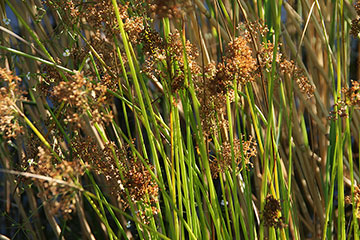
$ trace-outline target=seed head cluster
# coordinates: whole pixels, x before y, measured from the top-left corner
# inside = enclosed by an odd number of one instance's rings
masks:
[[[271,195],[270,194],[266,197],[265,202],[265,204],[262,217],[264,222],[264,225],[268,227],[281,228],[283,228],[287,225],[283,223],[283,219],[281,216],[281,208],[280,201],[276,199]]]
[[[349,107],[353,107],[359,110],[360,106],[360,83],[357,81],[353,81],[352,79],[350,87],[346,87],[342,89],[343,96],[343,100],[340,96],[337,100],[334,105],[334,110],[329,113],[329,120],[335,120],[339,117],[343,118],[347,118],[348,116],[348,111],[347,111]]]
[[[119,36],[120,32],[113,5],[111,0],[91,1],[85,2],[77,0],[67,1],[63,1],[57,0],[53,1],[47,0],[46,2],[49,7],[55,10],[71,16],[71,21],[67,22],[68,27],[72,27],[74,23],[79,23],[83,27],[90,30],[91,38],[88,39],[89,43],[84,46],[76,46],[72,48],[70,56],[78,66],[93,48],[107,66],[107,71],[111,71],[112,75],[118,76],[120,71],[116,57],[116,46],[113,40],[115,36]],[[128,11],[128,4],[123,5],[119,4],[118,7],[119,9],[120,17],[124,23],[124,27],[130,40],[135,43],[137,43],[140,33],[144,28],[143,21],[144,21],[143,17],[135,16],[129,16]],[[105,73],[104,69],[101,68],[96,70],[101,74]],[[96,64],[100,66],[103,64],[95,58]],[[96,72],[93,68],[90,72],[94,77]],[[117,85],[117,79],[114,79],[113,85]]]
[[[241,23],[239,27],[239,29],[243,29],[244,35],[248,42],[253,42],[253,41],[258,45],[260,45],[262,41],[262,38],[266,37],[266,36],[269,31],[268,27],[267,26],[264,22],[263,20],[256,20],[258,21],[253,21],[248,23],[248,24]]]
[[[294,80],[295,80],[301,92],[307,96],[307,98],[311,98],[313,96],[315,89],[315,87],[313,86],[305,75],[304,70],[298,68],[292,60],[290,61],[286,59],[283,59],[280,63],[280,70],[282,73],[287,75]]]
[[[228,44],[227,53],[223,61],[225,66],[223,68],[219,67],[218,73],[222,73],[224,75],[224,79],[220,79],[223,81],[227,81],[229,83],[226,85],[231,85],[234,78],[236,79],[239,84],[245,84],[254,80],[253,74],[256,69],[256,61],[252,55],[252,51],[248,44],[248,42],[245,38],[241,37],[237,37],[232,41]]]
[[[266,72],[270,72],[272,67],[272,64],[274,60],[273,56],[274,52],[274,44],[269,41],[267,42],[265,42],[261,43],[259,52],[259,56],[261,60],[260,65],[260,67],[266,71]],[[279,50],[279,46],[276,53],[276,54],[275,62],[280,64],[282,55]]]
[[[69,81],[61,81],[58,85],[54,87],[52,94],[55,99],[59,102],[63,102],[68,104],[66,117],[65,121],[76,125],[80,127],[82,123],[82,116],[86,114],[88,110],[91,112],[92,117],[92,121],[97,123],[104,122],[110,122],[113,117],[111,112],[100,111],[109,101],[106,86],[100,83],[92,83],[90,79],[86,79],[81,73],[77,72]]]
[[[336,120],[340,117],[341,118],[347,118],[348,116],[347,110],[349,105],[343,100],[339,97],[335,103],[333,107],[334,107],[334,110],[330,111],[328,118],[328,120]]]
[[[355,206],[352,206],[356,208],[356,216],[359,220],[360,218],[360,185],[354,187],[354,202]],[[352,197],[353,196],[349,195],[345,197],[345,203],[350,204],[352,204]]]
[[[167,40],[161,38],[157,32],[149,29],[145,29],[141,36],[141,38],[143,45],[143,49],[147,57],[143,72],[144,71],[148,77],[159,81],[162,80],[169,83],[169,89],[173,94],[184,87],[185,75],[186,74],[184,58],[184,51],[186,55],[189,70],[195,79],[200,73],[200,68],[195,61],[199,54],[194,46],[188,41],[186,41],[184,49],[179,32],[177,32],[170,34]],[[159,65],[163,67],[159,69]]]
[[[150,2],[150,9],[155,16],[160,19],[166,17],[172,18],[175,17],[180,17],[179,7],[175,0],[153,0],[151,1]]]
[[[36,144],[32,144],[27,147],[27,153],[25,158],[23,158],[21,165],[23,166],[27,166],[24,170],[30,173],[48,177],[54,179],[55,181],[50,181],[39,178],[33,178],[32,182],[37,186],[39,190],[38,194],[40,198],[47,202],[52,214],[57,215],[62,215],[65,219],[69,219],[76,208],[76,193],[73,187],[76,183],[73,181],[84,174],[84,168],[78,161],[69,161],[63,160],[60,162],[56,160],[48,149]],[[66,183],[67,184],[56,182],[56,179]],[[21,179],[22,182],[28,182],[24,179]],[[39,141],[35,141],[35,143],[39,143]]]
[[[189,11],[189,8],[192,6],[189,0],[147,0],[147,1],[149,5],[149,15],[154,19],[168,18],[171,19],[179,19],[184,16],[185,13]]]
[[[120,198],[124,210],[130,206],[130,202],[136,204],[138,203],[144,206],[144,209],[139,209],[139,214],[145,222],[146,218],[145,209],[151,209],[152,214],[157,214],[158,210],[155,205],[158,201],[158,185],[152,177],[149,171],[139,159],[132,157],[131,153],[124,147],[119,149],[114,143],[107,143],[102,150],[91,137],[82,139],[81,141],[75,141],[73,145],[76,150],[77,156],[87,163],[93,169],[99,174],[101,174],[106,178],[112,194]],[[149,164],[152,171],[153,171],[153,167]]]
[[[259,46],[259,49],[257,55],[259,61],[257,64],[258,66],[257,73],[261,75],[263,71],[268,72],[271,70],[274,61],[282,74],[286,75],[292,79],[296,82],[301,92],[307,96],[307,98],[311,98],[316,88],[311,84],[309,80],[305,74],[304,70],[298,67],[292,60],[290,61],[283,57],[280,51],[279,46],[274,46],[274,44],[269,41],[267,42],[262,42],[262,38],[264,38],[269,31],[266,25],[261,21],[254,21],[256,22],[251,22],[245,27],[244,36],[248,41]],[[273,55],[275,47],[277,48],[275,59]]]
[[[65,23],[71,26],[71,25],[76,24],[76,23],[79,19],[81,12],[80,5],[81,7],[82,0],[69,0],[65,1],[59,0],[43,0],[44,3],[51,8],[55,10],[61,11],[61,15]]]
[[[243,166],[242,163],[246,166],[247,165],[251,165],[250,158],[257,156],[256,143],[250,136],[250,139],[246,141],[242,139],[240,143],[240,139],[235,139],[233,143],[233,152],[234,160],[236,168],[234,171],[239,172]],[[232,169],[233,163],[231,144],[228,142],[224,142],[221,147],[220,153],[220,157],[215,159],[215,160],[210,162],[210,166],[212,171],[213,178],[217,178],[219,173],[223,173],[227,171]]]
[[[228,45],[227,51],[222,62],[216,64],[213,62],[208,65],[205,69],[203,78],[197,78],[195,83],[197,94],[201,107],[201,113],[202,125],[204,132],[209,135],[214,132],[218,125],[216,118],[217,114],[225,113],[226,100],[226,96],[229,96],[231,103],[234,99],[234,88],[252,81],[254,81],[255,72],[257,68],[256,61],[252,55],[252,51],[244,37],[238,37],[232,41]],[[222,121],[220,125],[225,126],[227,121]]]
[[[23,93],[20,89],[19,85],[21,80],[19,77],[13,75],[12,72],[5,70],[7,69],[0,68],[0,129],[0,135],[7,139],[14,138],[23,132],[23,129],[19,122],[18,118],[18,114],[16,110],[17,104],[22,100],[24,100]]]
[[[351,23],[351,25],[350,34],[354,36],[354,37],[358,37],[360,30],[360,1],[358,0],[357,0],[354,5],[354,7],[356,11],[357,15],[357,18],[352,20]]]
[[[353,106],[357,108],[360,108],[360,83],[357,81],[351,81],[351,87],[342,89],[343,95],[344,93],[345,101],[346,105],[351,106]]]

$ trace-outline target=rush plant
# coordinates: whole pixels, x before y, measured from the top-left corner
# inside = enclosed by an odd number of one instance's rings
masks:
[[[360,128],[360,92],[358,54],[358,39],[360,28],[360,3],[341,0],[326,1],[224,0],[102,0],[94,1],[72,0],[7,0],[1,1],[0,52],[0,199],[0,239],[294,239],[359,239],[360,199],[359,170]]]

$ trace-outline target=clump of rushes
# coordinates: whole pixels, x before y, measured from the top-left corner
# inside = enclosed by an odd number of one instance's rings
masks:
[[[19,86],[21,79],[18,77],[13,75],[11,71],[7,71],[5,68],[0,68],[0,82],[1,86],[0,91],[0,133],[4,138],[9,139],[14,138],[23,132],[23,128],[20,124],[18,118],[18,114],[16,108],[17,104],[21,101],[25,99],[23,96],[23,92]]]
[[[270,227],[279,228],[283,228],[287,225],[283,223],[283,219],[281,215],[281,208],[280,201],[275,198],[271,195],[270,194],[266,196],[262,218],[265,226]]]
[[[111,121],[113,117],[111,111],[107,113],[99,110],[109,103],[109,97],[107,94],[107,90],[106,86],[100,83],[93,83],[85,78],[81,73],[77,72],[69,81],[61,81],[58,85],[53,88],[52,96],[59,102],[63,102],[67,104],[65,122],[76,124],[79,128],[82,123],[82,118],[87,112],[89,110],[92,116],[92,121],[97,123],[106,122],[106,123]]]
[[[333,1],[319,0],[311,7],[305,1],[255,1],[156,0],[54,0],[28,1],[6,0],[1,23],[7,31],[1,31],[0,64],[19,73],[18,77],[0,68],[0,173],[4,183],[0,182],[0,199],[7,204],[5,214],[0,214],[0,224],[10,218],[18,229],[7,227],[1,234],[18,239],[76,238],[79,232],[87,238],[130,239],[302,239],[323,234],[322,239],[359,237],[360,186],[355,187],[358,180],[359,135],[360,81],[341,86],[350,79],[356,79],[353,57],[356,52],[350,50],[349,24],[352,18],[351,34],[358,36],[360,32],[360,0],[355,0],[355,8],[338,0]],[[352,218],[348,217],[344,204],[344,191],[350,187],[352,191],[345,201],[352,204]],[[327,121],[326,116],[333,106],[332,118],[344,117],[338,121]]]
[[[119,198],[119,200],[122,204],[123,210],[126,210],[130,205],[130,201],[141,206],[138,213],[144,222],[148,222],[148,211],[150,208],[152,214],[157,214],[159,210],[155,207],[158,200],[158,193],[159,189],[157,184],[152,177],[149,171],[139,159],[132,157],[130,152],[125,147],[119,148],[113,143],[110,142],[105,145],[104,149],[101,149],[92,138],[88,137],[72,143],[78,157],[84,161],[99,174],[103,175],[108,183],[111,194]],[[154,170],[153,165],[150,170]]]
[[[257,156],[256,143],[250,135],[250,139],[246,141],[244,139],[238,140],[240,139],[235,139],[233,143],[234,147],[234,159],[236,168],[235,171],[238,172],[240,171],[243,165],[243,161],[245,166],[253,164],[250,161],[251,158]],[[231,144],[228,142],[224,142],[221,147],[220,152],[220,157],[210,162],[210,169],[211,167],[213,177],[216,178],[218,177],[219,173],[223,173],[231,169],[233,160],[232,161],[232,157]]]

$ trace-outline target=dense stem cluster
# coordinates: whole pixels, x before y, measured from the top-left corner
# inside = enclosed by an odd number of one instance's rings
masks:
[[[279,239],[332,238],[345,239],[360,235],[359,224],[360,214],[359,165],[360,83],[357,79],[356,55],[348,34],[358,37],[360,30],[360,0],[353,7],[344,2],[319,0],[310,7],[307,1],[249,1],[161,0],[67,0],[18,1],[8,0],[2,7],[0,49],[0,188],[0,199],[6,206],[0,217],[0,234],[22,239],[84,239]],[[352,209],[345,207],[345,203],[353,204]]]

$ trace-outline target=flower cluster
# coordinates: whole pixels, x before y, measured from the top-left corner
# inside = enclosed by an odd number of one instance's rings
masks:
[[[315,87],[311,84],[309,80],[305,75],[304,70],[299,68],[295,65],[294,61],[291,61],[284,59],[280,62],[280,71],[284,74],[286,74],[296,81],[297,84],[301,92],[307,96],[307,98],[311,98],[313,96],[315,89]]]
[[[354,192],[354,200],[355,206],[354,206],[356,209],[356,216],[359,220],[360,218],[360,185],[356,186],[355,185]],[[352,204],[352,199],[351,195],[345,197],[345,203],[350,204]]]
[[[62,18],[65,23],[71,26],[77,22],[80,16],[81,11],[80,7],[81,7],[82,0],[69,0],[65,1],[61,0],[44,0],[44,3],[48,6],[53,9],[60,10],[61,12]]]
[[[85,79],[83,75],[77,72],[75,76],[68,81],[67,82],[63,81],[53,88],[52,96],[59,102],[63,102],[68,104],[65,121],[70,123],[74,123],[81,127],[82,120],[82,116],[89,110],[92,116],[92,122],[110,122],[113,117],[111,111],[108,113],[99,110],[109,101],[107,94],[107,87],[99,83],[93,83],[89,80]]]
[[[264,225],[268,227],[280,228],[284,228],[286,225],[283,221],[283,217],[281,217],[281,208],[280,201],[276,199],[271,195],[270,194],[266,197],[265,202],[265,204],[262,218],[264,222]]]
[[[53,179],[53,181],[40,178],[33,178],[32,180],[39,189],[39,197],[48,202],[52,213],[55,215],[61,213],[64,218],[67,219],[71,218],[71,214],[76,210],[76,193],[73,187],[75,185],[74,179],[84,174],[84,167],[77,161],[71,161],[61,160],[61,162],[57,161],[49,150],[36,144],[27,145],[26,151],[27,150],[26,158],[23,159],[22,162],[23,170],[30,173],[51,178]],[[26,178],[22,178],[20,182],[28,182]],[[39,140],[34,142],[39,143]]]
[[[235,78],[239,84],[245,84],[254,80],[253,74],[257,67],[256,65],[256,61],[252,55],[252,51],[248,44],[248,42],[245,38],[241,37],[237,37],[232,41],[228,44],[227,53],[224,59],[224,68],[218,68],[218,73],[225,75],[221,81],[229,82],[228,83],[230,86]]]
[[[246,41],[251,42],[255,41],[255,44],[259,45],[262,40],[262,38],[266,37],[266,36],[269,31],[268,27],[267,26],[263,21],[264,20],[260,20],[256,21],[250,22],[247,24],[242,24],[238,27],[241,29],[245,29],[244,32],[244,37],[248,40]]]
[[[330,111],[328,118],[330,120],[337,120],[339,116],[341,118],[346,118],[348,117],[348,113],[347,112],[348,106],[345,101],[341,100],[341,98],[338,98],[334,105],[334,110],[332,111]]]
[[[149,171],[141,161],[135,158],[129,153],[125,147],[119,148],[114,143],[107,143],[102,150],[91,137],[75,141],[74,141],[73,146],[76,151],[77,157],[81,158],[84,161],[99,174],[103,175],[108,183],[112,194],[120,198],[124,210],[128,208],[131,201],[135,204],[140,203],[143,207],[143,209],[139,209],[139,214],[146,223],[146,210],[151,209],[152,214],[157,214],[158,210],[156,206],[158,199],[158,186],[152,177]],[[150,170],[153,170],[152,165]]]
[[[272,65],[274,58],[273,56],[274,52],[274,44],[269,41],[267,42],[265,42],[261,43],[259,51],[259,56],[261,60],[260,65],[261,68],[268,72],[270,72],[272,67]],[[275,60],[276,63],[280,63],[282,55],[279,50],[280,50],[278,46],[276,57]]]
[[[217,178],[219,173],[222,172],[222,173],[232,168],[233,164],[233,158],[236,166],[235,171],[240,171],[243,165],[241,164],[247,165],[251,165],[250,158],[257,156],[256,143],[251,137],[247,142],[243,138],[240,143],[240,139],[235,139],[233,143],[233,155],[232,153],[231,144],[228,142],[224,142],[221,147],[220,154],[219,158],[217,158],[213,161],[210,162],[210,166],[212,171],[213,178]]]
[[[257,73],[261,75],[263,71],[270,72],[274,61],[276,62],[276,67],[279,68],[281,73],[291,77],[291,79],[295,80],[301,92],[307,96],[307,98],[312,98],[315,88],[310,82],[306,76],[304,70],[295,65],[294,61],[290,61],[284,58],[283,57],[279,49],[280,45],[276,46],[272,43],[270,41],[266,42],[261,42],[268,32],[269,31],[266,25],[262,21],[258,21],[254,22],[250,22],[247,26],[244,34],[247,41],[259,46],[258,52],[256,53],[258,61],[257,65],[258,65]],[[276,55],[275,57],[273,56],[275,48],[277,48]]]
[[[99,174],[103,174],[105,178],[109,183],[110,189],[113,195],[119,195],[123,188],[121,176],[119,170],[119,164],[127,160],[126,152],[122,149],[115,149],[116,146],[114,144],[108,143],[104,149],[101,149],[95,141],[91,137],[83,138],[77,137],[73,142],[73,147],[75,151],[77,158],[81,159],[89,165],[93,169]],[[113,148],[115,152],[115,156],[113,153],[111,148]],[[115,159],[116,156],[119,159]]]
[[[255,73],[257,69],[256,61],[252,55],[252,51],[245,38],[239,37],[229,43],[226,54],[221,62],[216,65],[215,63],[211,63],[204,69],[204,78],[198,78],[195,82],[198,97],[200,102],[202,125],[204,132],[209,136],[217,127],[216,119],[217,113],[224,113],[226,102],[226,96],[229,96],[231,103],[234,99],[234,87],[245,84],[254,80]],[[226,121],[221,121],[220,125],[226,125]]]
[[[18,118],[18,113],[16,109],[16,104],[25,98],[22,97],[23,91],[20,90],[19,85],[21,80],[19,77],[12,75],[12,72],[5,70],[7,69],[0,68],[0,113],[0,133],[3,137],[8,139],[13,138],[23,132],[22,126],[20,124]]]
[[[360,1],[358,0],[357,0],[354,6],[355,9],[358,16],[357,18],[352,20],[351,25],[350,34],[354,36],[354,37],[358,37],[360,30],[360,17],[359,19],[360,13]]]
[[[58,11],[62,12],[64,16],[69,16],[70,20],[64,22],[70,26],[71,28],[76,21],[85,26],[85,28],[90,30],[91,37],[88,45],[82,46],[76,46],[70,50],[64,52],[64,56],[72,58],[75,64],[80,65],[81,63],[91,50],[90,48],[94,49],[103,61],[102,63],[98,62],[97,59],[95,60],[100,66],[104,62],[107,66],[107,70],[111,71],[112,75],[116,76],[120,69],[116,60],[116,47],[113,40],[115,36],[119,36],[120,32],[112,1],[106,0],[87,2],[76,0],[69,1],[47,0],[46,2],[49,7]],[[121,20],[124,22],[124,27],[130,40],[136,43],[142,30],[144,29],[143,21],[143,17],[135,16],[129,16],[128,11],[128,4],[122,5],[118,5]],[[103,68],[97,70],[102,74],[106,72]],[[95,76],[95,70],[91,69],[91,74]],[[118,81],[115,79],[113,84],[116,85]]]
[[[176,17],[174,18],[179,18],[180,16],[179,7],[176,2],[175,0],[153,0],[151,1],[150,2],[150,9],[153,14],[158,18],[164,18],[166,17],[171,18]]]
[[[360,108],[360,82],[356,81],[351,81],[351,87],[349,88],[343,88],[342,91],[344,95],[346,105],[350,106],[354,106],[358,108]]]
[[[95,1],[97,2],[89,3],[85,4],[82,13],[82,17],[86,20],[86,24],[90,25],[91,28],[96,31],[96,35],[100,38],[102,30],[104,32],[107,39],[112,39],[114,35],[118,35],[120,32],[118,28],[118,24],[117,20],[113,6],[112,1],[107,0]],[[129,16],[127,11],[128,9],[128,4],[124,5],[118,5],[120,17],[125,23],[125,29],[129,30],[128,33],[130,35],[130,39],[136,39],[136,35],[140,33],[143,28],[143,18],[135,16],[133,17]]]
[[[146,66],[144,67],[144,71],[151,79],[162,80],[169,83],[170,92],[174,93],[183,87],[184,87],[185,75],[187,73],[185,69],[186,65],[184,61],[184,51],[185,51],[188,67],[194,79],[200,74],[200,68],[195,61],[199,54],[194,46],[188,41],[183,45],[179,33],[177,32],[170,34],[167,40],[161,38],[158,33],[148,28],[143,32],[141,38],[143,45],[143,50],[146,55]],[[163,66],[159,70],[158,66]]]
[[[344,118],[348,117],[348,115],[347,111],[348,107],[354,107],[358,109],[360,108],[360,83],[357,81],[351,81],[351,87],[347,87],[342,89],[342,91],[344,99],[339,98],[336,102],[335,101],[334,108],[335,110],[330,112],[329,116],[329,120],[335,120],[339,117]]]
[[[144,206],[138,214],[144,222],[148,222],[147,218],[149,210],[151,215],[156,215],[160,209],[157,209],[156,204],[158,200],[159,189],[157,183],[153,179],[149,171],[145,167],[143,163],[139,160],[133,160],[132,163],[122,170],[124,175],[123,187],[128,190],[131,202],[140,203]],[[125,197],[128,195],[122,190],[122,202],[125,207],[129,206],[129,199]],[[151,172],[155,169],[151,166]]]

